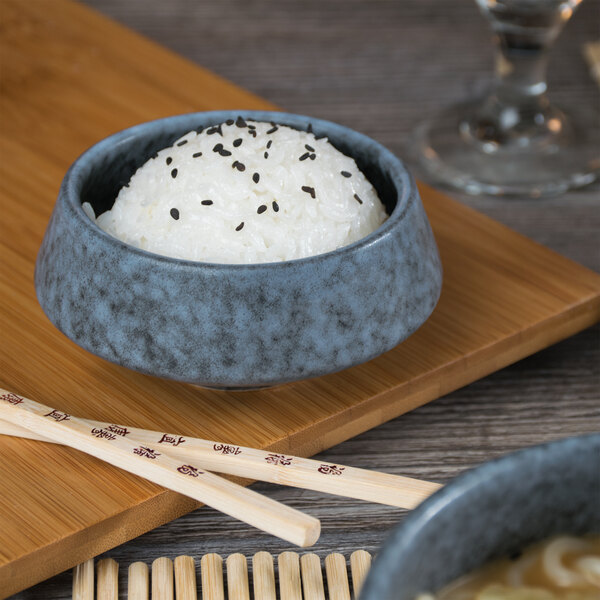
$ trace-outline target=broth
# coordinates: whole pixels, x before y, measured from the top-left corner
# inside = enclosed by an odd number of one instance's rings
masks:
[[[559,536],[528,547],[520,556],[514,559],[507,558],[494,561],[446,586],[435,595],[422,594],[415,600],[600,600],[600,535],[583,537]]]

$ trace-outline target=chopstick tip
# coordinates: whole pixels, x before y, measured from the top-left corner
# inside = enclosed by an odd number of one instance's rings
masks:
[[[320,536],[321,530],[321,525],[319,520],[315,519],[315,523],[310,526],[306,528],[304,538],[299,545],[299,546],[304,548],[312,546],[317,542]]]

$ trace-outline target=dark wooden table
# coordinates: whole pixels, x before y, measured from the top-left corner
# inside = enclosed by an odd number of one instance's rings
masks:
[[[202,3],[194,0],[84,0],[88,4],[166,46],[288,110],[342,122],[377,139],[402,157],[404,142],[414,123],[450,102],[475,93],[489,77],[493,63],[489,29],[471,0],[414,0],[395,3],[389,0],[302,0],[282,2],[275,0],[223,0]],[[600,429],[600,328],[596,326],[499,372],[333,448],[320,456],[325,460],[443,482],[484,461],[525,446]],[[462,201],[582,264],[600,272],[600,184],[548,200],[506,200],[460,197]],[[130,562],[188,554],[198,558],[209,551],[229,555],[239,551],[249,556],[262,549],[274,554],[294,548],[205,507],[105,553],[120,563],[123,576]],[[361,547],[375,553],[395,523],[402,519],[406,511],[295,489],[255,483],[256,489],[322,519],[323,534],[313,550],[323,557],[334,550],[346,554]],[[599,107],[599,94],[582,57],[581,45],[598,35],[600,0],[586,0],[562,33],[551,55],[549,79],[552,97],[559,103]],[[63,573],[13,597],[20,600],[66,599],[71,597],[71,573]]]

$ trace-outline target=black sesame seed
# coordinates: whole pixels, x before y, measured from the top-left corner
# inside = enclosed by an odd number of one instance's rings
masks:
[[[202,200],[201,203],[202,205],[209,206],[213,204],[213,201],[209,199],[205,200]]]
[[[340,171],[341,175],[346,178],[349,178],[353,175],[349,172],[345,171]]]
[[[232,142],[234,147],[239,147],[242,143],[243,142],[242,138],[238,138]]]
[[[316,158],[316,153],[315,155],[314,153],[310,155],[310,159],[313,160],[317,159]]]
[[[178,148],[179,147],[180,147],[188,143],[188,140],[183,140],[177,143]]]
[[[226,120],[226,125],[230,126],[235,123],[233,119],[230,119]]]
[[[170,165],[172,161],[172,157],[167,157],[166,160],[166,164],[169,165]]]
[[[311,153],[307,152],[305,153],[299,157],[299,161],[303,161],[309,158],[310,154]]]
[[[316,150],[313,147],[307,144],[305,144],[305,149],[311,152],[313,152]]]
[[[234,229],[237,231],[241,231],[244,226],[244,222],[242,222]]]
[[[208,134],[206,135],[211,135],[217,133],[219,133],[222,137],[222,133],[221,124],[217,125],[219,126],[214,126],[208,129],[206,133]]]
[[[277,131],[278,129],[279,128],[275,125],[273,125],[273,127],[269,129],[266,133],[267,134],[271,134]]]
[[[195,158],[202,156],[202,152],[197,152],[192,155],[194,159]]]
[[[235,122],[236,126],[240,128],[248,127],[247,126],[247,124],[245,120],[240,116],[239,115],[237,119]]]
[[[269,155],[268,152],[265,151],[264,154],[264,158],[267,159]]]
[[[256,126],[252,124],[248,124],[247,127],[248,125],[248,129],[256,129]]]
[[[223,144],[219,143],[213,147],[213,152],[219,153],[222,156],[231,156],[231,152],[225,149],[224,150]]]
[[[355,192],[354,197],[357,201],[359,204],[363,204],[363,202],[362,200]]]
[[[252,129],[249,129],[248,132],[253,138],[256,138],[256,130]]]
[[[267,206],[265,205],[260,205],[257,210],[257,213],[260,214],[264,213],[267,209]]]
[[[307,186],[302,186],[302,191],[303,191],[310,194],[313,199],[316,197],[315,190],[313,187]]]
[[[255,172],[252,177],[254,183],[259,183],[260,177],[259,173]]]
[[[237,170],[241,172],[245,171],[245,167],[246,168],[244,164],[236,160],[232,165],[233,168],[237,168]]]
[[[177,168],[174,168],[171,172],[171,174],[172,178],[176,178],[178,173],[178,172]]]
[[[272,144],[273,140],[269,140],[267,143],[266,148],[269,149],[270,149],[270,148]]]
[[[179,220],[180,216],[178,209],[174,208],[173,207],[170,211],[170,216],[175,220]]]
[[[279,211],[279,206],[277,202],[275,201],[272,202],[272,207],[275,213]]]

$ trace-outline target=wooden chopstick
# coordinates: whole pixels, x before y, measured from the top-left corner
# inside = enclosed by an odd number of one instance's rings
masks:
[[[152,584],[152,600],[174,600],[174,582],[173,561],[167,557],[159,557],[152,562],[152,574],[151,578]]]
[[[175,588],[176,592],[176,600],[197,600],[195,563],[193,557],[185,555],[179,555],[174,561]]]
[[[125,433],[127,437],[148,445],[168,449],[170,455],[184,461],[192,461],[208,471],[214,471],[273,483],[324,492],[404,508],[411,509],[440,488],[441,484],[406,477],[318,461],[294,456],[190,437],[89,420],[80,419],[94,429]],[[42,436],[22,428],[17,424],[0,421],[0,434],[43,440]]]
[[[248,578],[247,561],[245,556],[240,553],[235,553],[228,556],[226,560],[228,600],[250,600],[250,596]]]
[[[311,545],[319,538],[320,524],[318,520],[204,470],[195,465],[173,457],[160,447],[145,445],[139,441],[114,434],[107,429],[99,429],[82,420],[63,412],[0,389],[0,418],[29,430],[49,439],[83,451],[116,466],[195,499],[231,516],[301,547]]]
[[[345,558],[341,553],[332,553],[325,557],[325,563],[329,595],[329,600],[350,600],[350,591]]]
[[[119,566],[117,562],[111,558],[107,558],[99,561],[97,567],[97,591],[96,596],[97,600],[118,600],[118,576]]]
[[[255,553],[252,559],[253,577],[253,590],[255,600],[276,600],[276,590],[274,570],[274,563],[272,555],[265,551],[260,551]]]
[[[371,555],[364,550],[359,549],[351,553],[350,560],[354,597],[358,599],[363,584],[370,569],[372,560]]]
[[[317,554],[312,553],[302,555],[300,559],[302,583],[304,597],[313,600],[325,600],[325,595],[322,570],[320,557]]]
[[[212,553],[204,555],[201,559],[202,600],[225,600],[225,591],[223,579],[222,564],[222,560],[221,556],[215,553]]]
[[[76,566],[73,571],[73,581],[72,596],[73,600],[94,600],[94,559],[90,559]]]
[[[131,564],[128,569],[128,588],[127,600],[149,600],[149,570],[146,563],[137,561]]]
[[[287,551],[279,554],[278,559],[279,580],[280,600],[302,600],[302,590],[300,570],[300,560],[297,553]]]

